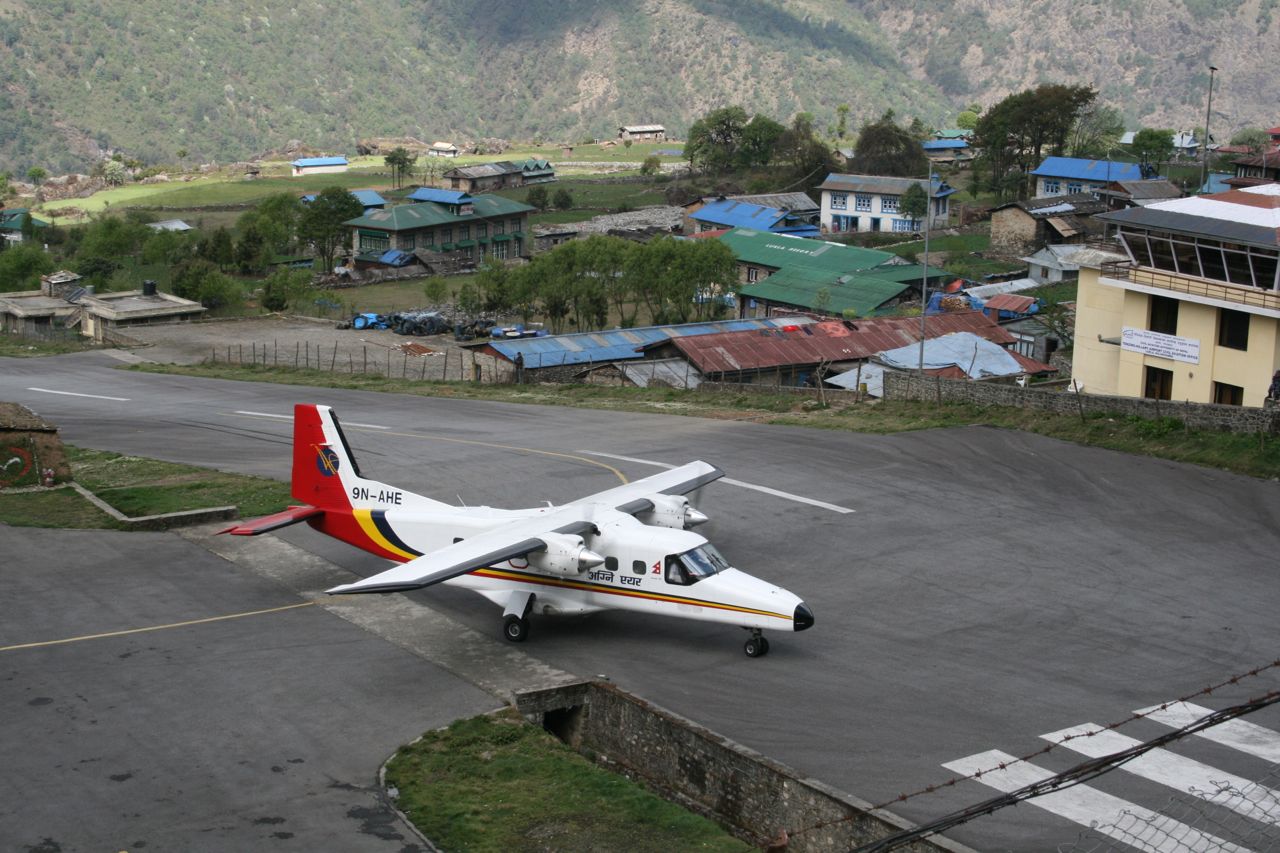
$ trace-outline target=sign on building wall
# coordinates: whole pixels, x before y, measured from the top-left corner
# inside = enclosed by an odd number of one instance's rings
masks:
[[[1194,364],[1198,364],[1200,360],[1200,340],[1170,335],[1143,329],[1124,327],[1120,344],[1123,350]]]

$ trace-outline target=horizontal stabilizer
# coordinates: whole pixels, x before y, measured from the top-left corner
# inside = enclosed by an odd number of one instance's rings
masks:
[[[218,532],[247,536],[258,535],[280,529],[306,520],[321,515],[326,511],[321,508],[312,506],[293,506],[281,512],[244,522]]]

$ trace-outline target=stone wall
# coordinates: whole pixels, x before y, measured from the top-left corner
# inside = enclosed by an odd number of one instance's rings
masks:
[[[906,373],[886,373],[884,379],[884,399],[964,403],[1034,409],[1067,415],[1106,415],[1134,416],[1147,419],[1174,418],[1191,428],[1221,430],[1242,433],[1280,434],[1280,407],[1257,408],[1089,394],[1077,394],[1067,391],[931,377],[921,378]]]
[[[7,488],[40,485],[44,482],[46,471],[51,471],[54,482],[63,482],[70,479],[70,470],[62,443],[57,432],[57,427],[45,421],[29,409],[16,403],[0,403],[0,488]]]
[[[817,782],[675,714],[603,682],[582,683],[517,694],[517,706],[526,719],[540,723],[576,749],[593,755],[600,763],[640,781],[650,789],[725,826],[747,842],[759,846],[784,841],[788,853],[840,853],[912,826],[906,820]],[[937,837],[897,848],[903,851],[968,853],[968,848]]]

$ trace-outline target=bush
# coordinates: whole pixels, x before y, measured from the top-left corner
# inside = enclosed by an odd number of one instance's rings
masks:
[[[543,186],[534,186],[527,191],[525,203],[535,208],[540,211],[546,210],[548,206],[549,202],[547,189]]]
[[[571,209],[574,205],[574,201],[571,192],[567,189],[562,187],[556,190],[552,200],[552,206],[558,210],[566,210]]]
[[[656,155],[650,155],[643,160],[640,169],[640,174],[646,176],[653,176],[661,171],[661,163],[660,158]]]

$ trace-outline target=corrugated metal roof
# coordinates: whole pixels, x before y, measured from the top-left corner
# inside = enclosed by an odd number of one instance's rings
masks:
[[[868,358],[877,353],[919,341],[920,318],[873,318],[854,321],[825,321],[798,328],[794,331],[764,330],[707,335],[691,338],[672,339],[672,343],[705,375],[814,364],[824,361],[850,361]],[[959,312],[926,318],[926,336],[930,338],[961,331],[971,332],[986,340],[1002,345],[1015,342],[1013,336],[981,312]]]
[[[468,193],[450,190],[439,189],[430,187],[419,187],[407,196],[411,200],[419,202],[434,202],[455,205],[466,203],[470,201],[471,197]]]
[[[291,165],[301,168],[308,167],[314,167],[338,165],[348,165],[347,158],[340,156],[334,156],[330,157],[322,157],[300,158],[293,161]]]
[[[372,207],[380,207],[385,206],[386,200],[375,191],[367,189],[353,190],[350,192],[358,201],[367,208]]]
[[[968,142],[962,138],[953,138],[949,139],[943,139],[927,141],[921,144],[925,151],[948,150],[963,150],[969,147]]]
[[[1049,156],[1037,168],[1031,171],[1031,175],[1093,181],[1103,183],[1126,180],[1140,180],[1144,178],[1140,164],[1133,163],[1077,158]]]
[[[651,124],[647,125],[639,125],[623,126],[619,129],[630,133],[645,132],[661,132],[665,131],[665,126],[658,124]]]
[[[887,252],[830,242],[813,240],[744,228],[736,228],[718,238],[732,249],[739,261],[780,269],[792,266],[802,266],[827,270],[839,274],[864,272],[898,260],[897,256]]]
[[[909,288],[907,284],[861,275],[836,275],[828,271],[787,267],[760,281],[739,286],[739,296],[767,300],[813,310],[821,309],[838,315],[850,310],[860,316],[870,315],[886,303],[896,298]]]
[[[692,389],[698,387],[703,380],[702,375],[685,360],[681,358],[642,360],[617,364],[618,368],[627,379],[640,387],[667,387]]]
[[[494,195],[477,195],[470,198],[474,211],[469,214],[454,214],[449,206],[429,201],[397,206],[382,210],[371,210],[359,217],[347,221],[344,225],[391,231],[409,230],[450,223],[465,223],[477,219],[521,213],[534,210],[531,206]]]
[[[813,322],[807,318],[761,318],[757,319],[737,319],[698,323],[642,327],[519,339],[500,339],[489,342],[488,347],[511,362],[518,353],[523,354],[527,370],[546,367],[638,359],[642,357],[640,347],[670,339],[686,339],[698,336],[732,331],[765,329]]]
[[[521,172],[521,167],[510,161],[498,161],[487,163],[455,168],[444,173],[444,177],[461,177],[474,178],[494,177]]]
[[[830,173],[818,189],[860,193],[902,195],[911,185],[918,184],[933,197],[941,198],[952,194],[957,191],[935,175],[927,182],[922,179],[881,176]]]
[[[743,227],[768,231],[811,232],[814,236],[820,232],[816,226],[796,221],[788,211],[730,199],[709,202],[689,217],[695,221],[711,223],[727,227]]]
[[[1025,372],[1022,364],[1007,350],[977,335],[960,331],[924,341],[923,368],[927,371],[937,371],[955,367],[962,375],[975,379],[1015,375]],[[876,357],[878,361],[889,366],[907,369],[919,368],[921,361],[920,343],[912,344],[878,353]]]
[[[751,195],[736,195],[727,197],[732,200],[795,212],[820,212],[820,205],[803,192],[782,192]]]
[[[1009,293],[995,295],[986,300],[984,305],[985,309],[992,309],[1020,314],[1028,313],[1038,300],[1034,297]]]

